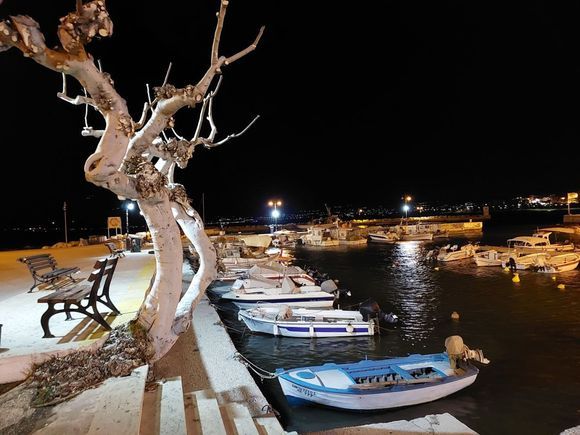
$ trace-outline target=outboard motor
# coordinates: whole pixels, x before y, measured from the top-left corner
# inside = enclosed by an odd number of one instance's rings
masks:
[[[335,282],[335,281],[329,279],[324,281],[320,284],[321,290],[328,293],[332,293],[339,289],[338,288]]]
[[[392,325],[398,323],[399,319],[397,315],[391,312],[392,313],[384,314],[383,320],[387,323]]]
[[[388,324],[393,325],[399,322],[398,316],[392,312],[388,313],[383,312],[377,302],[373,300],[369,300],[360,304],[359,311],[363,317],[364,322],[370,319],[376,319],[380,322],[384,322]]]

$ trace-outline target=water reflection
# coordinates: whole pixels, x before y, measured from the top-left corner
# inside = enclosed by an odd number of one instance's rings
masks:
[[[428,338],[435,325],[433,321],[438,305],[437,295],[439,287],[433,278],[432,271],[433,266],[425,260],[425,248],[420,242],[411,241],[393,244],[390,261],[386,261],[385,278],[396,296],[400,309],[400,316],[403,320],[401,328],[403,339],[415,344]]]

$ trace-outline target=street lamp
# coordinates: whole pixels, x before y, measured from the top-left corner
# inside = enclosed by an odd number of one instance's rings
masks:
[[[126,228],[127,238],[129,235],[129,211],[134,209],[134,204],[133,202],[129,202],[126,206]]]
[[[403,210],[405,213],[405,219],[409,218],[408,217],[408,211],[410,210],[410,206],[408,204],[412,199],[413,198],[409,195],[404,195],[401,199],[405,200],[404,201]]]
[[[271,213],[272,218],[274,218],[274,233],[277,229],[277,220],[280,216],[280,211],[276,208],[281,206],[283,201],[279,200],[271,200],[268,202],[268,206],[274,208]]]

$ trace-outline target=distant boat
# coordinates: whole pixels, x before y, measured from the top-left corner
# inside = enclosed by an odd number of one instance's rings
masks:
[[[393,243],[399,240],[399,236],[394,232],[390,232],[378,231],[373,233],[369,233],[368,235],[371,241],[376,242],[389,243]]]
[[[238,319],[244,322],[249,329],[254,332],[259,332],[276,336],[303,338],[341,337],[367,336],[375,334],[378,330],[374,319],[363,321],[363,315],[357,311],[329,310],[296,308],[292,309],[286,306],[278,307],[259,307],[249,310],[239,310]]]
[[[576,269],[580,261],[580,255],[575,253],[562,253],[564,254],[551,255],[544,257],[539,257],[533,266],[529,268],[533,270],[542,273],[554,273],[567,272]]]
[[[354,363],[340,364],[328,363],[321,366],[302,367],[289,370],[277,369],[278,379],[284,393],[289,402],[296,404],[313,403],[337,408],[360,411],[395,408],[429,402],[452,394],[472,384],[475,380],[480,370],[467,360],[474,359],[484,363],[489,363],[480,350],[464,350],[462,337],[454,336],[447,339],[459,339],[458,354],[450,357],[448,353],[421,355],[411,355],[406,357],[378,360],[364,360]]]
[[[508,246],[511,250],[524,248],[524,251],[530,252],[529,250],[540,252],[567,251],[571,251],[574,250],[574,243],[551,243],[550,238],[552,232],[544,231],[536,232],[531,236],[519,236],[508,240],[507,242]]]
[[[476,246],[469,243],[458,249],[457,245],[450,247],[447,245],[444,247],[440,248],[439,252],[437,256],[437,260],[445,262],[461,260],[473,257],[476,251]]]
[[[492,266],[501,266],[503,260],[509,259],[509,255],[504,253],[500,253],[495,250],[484,251],[475,253],[474,258],[474,262],[475,260],[477,266],[481,267]]]
[[[400,240],[403,241],[429,241],[433,239],[434,234],[432,233],[402,233],[404,234],[400,234]]]

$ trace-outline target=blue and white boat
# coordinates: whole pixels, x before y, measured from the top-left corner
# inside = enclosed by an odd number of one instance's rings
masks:
[[[289,402],[296,404],[313,403],[331,407],[359,411],[395,408],[433,401],[454,393],[472,384],[478,375],[479,369],[465,360],[463,354],[450,358],[447,352],[427,355],[412,355],[405,357],[380,360],[364,360],[356,363],[340,364],[328,363],[323,365],[291,369],[292,370],[277,369],[278,379],[284,393]],[[466,357],[477,359],[481,362],[488,363],[481,352],[466,350],[476,355]]]
[[[258,332],[278,336],[302,338],[343,337],[368,336],[376,334],[377,329],[375,319],[363,320],[363,315],[357,311],[329,310],[297,308],[293,309],[287,306],[277,307],[266,307],[261,306],[248,310],[239,310],[238,319],[244,322],[252,332]]]

